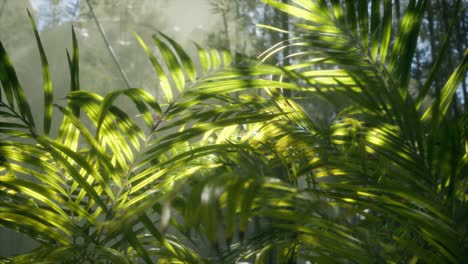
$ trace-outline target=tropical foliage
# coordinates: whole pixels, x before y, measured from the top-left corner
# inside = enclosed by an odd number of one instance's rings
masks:
[[[231,55],[228,51],[198,49],[198,59],[191,58],[174,40],[159,32],[152,37],[158,51],[155,55],[140,37],[136,36],[154,67],[164,98],[154,98],[144,90],[135,88],[113,91],[104,96],[79,89],[79,47],[73,33],[73,51],[68,55],[71,83],[66,106],[54,99],[48,63],[37,30],[35,34],[41,56],[44,84],[44,111],[40,116],[33,114],[6,52],[0,45],[0,78],[2,86],[0,105],[0,224],[34,238],[41,245],[31,252],[5,259],[14,263],[85,262],[233,263],[245,261],[260,263],[293,263],[308,260],[314,263],[460,263],[468,262],[467,215],[468,162],[467,115],[454,116],[449,113],[452,98],[468,69],[468,51],[443,87],[431,85],[441,66],[435,63],[421,90],[410,87],[411,65],[427,0],[411,0],[397,32],[392,31],[392,1],[294,0],[289,5],[280,1],[264,0],[270,5],[294,18],[289,26],[290,41],[273,47],[257,59]],[[318,122],[297,103],[298,98],[320,98],[337,107],[338,114],[326,122]],[[288,64],[281,67],[261,62],[290,45],[295,47]],[[58,132],[52,129],[53,116],[61,116]],[[285,96],[285,91],[292,91],[293,97]]]

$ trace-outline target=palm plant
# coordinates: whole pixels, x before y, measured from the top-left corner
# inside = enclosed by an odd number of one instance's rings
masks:
[[[164,98],[155,99],[142,89],[123,89],[102,96],[79,88],[79,51],[74,33],[72,54],[68,58],[71,76],[71,90],[66,107],[54,103],[47,60],[38,34],[35,30],[43,67],[44,85],[43,129],[38,126],[6,52],[0,44],[0,79],[3,88],[0,99],[0,170],[0,225],[22,232],[38,241],[41,245],[31,252],[9,258],[13,263],[86,262],[233,263],[243,261],[262,263],[292,263],[308,260],[315,263],[460,263],[468,261],[467,216],[467,115],[453,117],[448,110],[454,93],[467,72],[468,52],[443,87],[433,87],[435,96],[428,96],[440,65],[436,62],[421,91],[410,90],[411,65],[426,0],[410,0],[397,33],[392,33],[392,5],[390,0],[357,1],[293,0],[290,5],[280,1],[264,0],[267,4],[289,14],[293,22],[289,27],[291,39],[274,47],[257,59],[235,56],[223,51],[198,49],[198,59],[193,59],[174,41],[162,33],[152,36],[159,53],[154,56],[141,37],[137,37],[155,69]],[[339,104],[337,116],[324,125],[316,123],[292,97],[282,95],[285,89],[305,97],[319,97],[333,104]],[[288,65],[280,67],[261,62],[288,45],[292,47]],[[51,126],[54,110],[63,118],[55,137]],[[134,110],[117,106],[125,99],[132,103]]]

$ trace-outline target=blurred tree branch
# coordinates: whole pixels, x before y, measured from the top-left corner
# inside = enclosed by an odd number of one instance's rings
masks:
[[[88,6],[90,10],[91,15],[96,24],[106,46],[121,75],[126,84],[128,88],[132,87],[128,78],[126,74],[118,60],[116,55],[104,31],[95,14],[91,4],[89,0],[86,0]]]

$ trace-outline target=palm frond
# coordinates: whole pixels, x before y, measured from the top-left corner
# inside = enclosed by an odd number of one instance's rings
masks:
[[[228,51],[208,50],[196,45],[197,58],[193,58],[174,40],[159,31],[152,39],[157,49],[154,53],[140,37],[136,36],[157,73],[163,98],[155,98],[142,89],[130,88],[101,95],[79,89],[79,48],[73,31],[73,52],[68,57],[71,81],[66,107],[54,104],[63,117],[57,138],[50,137],[53,100],[47,60],[36,31],[43,71],[45,102],[44,133],[37,132],[29,106],[6,52],[0,42],[0,115],[7,120],[0,122],[0,225],[15,229],[39,241],[42,245],[29,253],[10,258],[14,262],[87,261],[186,263],[232,263],[245,260],[263,264],[273,259],[283,262],[301,259],[326,263],[409,261],[453,263],[466,259],[466,163],[467,159],[466,116],[453,122],[447,114],[454,93],[467,71],[466,56],[428,109],[420,109],[422,99],[409,93],[410,69],[426,0],[410,0],[398,32],[392,36],[392,1],[317,1],[295,0],[286,5],[283,1],[264,0],[270,5],[290,15],[291,27],[287,29],[270,28],[294,35],[290,40],[273,47],[257,60],[231,55]],[[307,98],[320,97],[335,104],[338,97],[347,97],[346,103],[328,123],[318,124],[301,106],[296,98],[282,95],[285,88]],[[290,65],[276,66],[265,63],[266,59],[287,47],[291,48]],[[131,102],[122,108],[120,100]]]

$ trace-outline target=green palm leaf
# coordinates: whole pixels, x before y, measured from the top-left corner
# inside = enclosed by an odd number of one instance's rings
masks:
[[[43,245],[28,254],[10,258],[18,263],[30,261],[95,261],[163,263],[232,263],[242,261],[261,263],[305,260],[330,263],[407,262],[415,261],[449,263],[463,262],[466,249],[464,216],[466,212],[466,118],[452,121],[448,111],[453,95],[466,73],[466,56],[428,109],[419,109],[426,90],[415,98],[408,92],[411,64],[427,0],[410,0],[397,35],[392,38],[392,1],[318,1],[296,0],[290,2],[266,0],[268,4],[290,15],[291,26],[287,30],[266,25],[271,29],[290,34],[291,38],[266,51],[258,60],[233,58],[228,51],[208,50],[196,45],[197,58],[191,58],[179,44],[161,32],[152,37],[158,51],[154,54],[141,38],[137,37],[155,70],[164,100],[154,98],[142,89],[115,90],[103,96],[79,89],[79,69],[77,40],[73,32],[73,53],[68,59],[72,80],[67,107],[57,106],[63,118],[57,139],[49,137],[52,99],[46,58],[36,33],[42,62],[47,110],[44,115],[44,135],[38,135],[27,103],[5,50],[0,44],[0,78],[2,85],[0,115],[7,120],[0,122],[0,205],[1,225],[18,230],[40,241]],[[299,96],[306,98],[319,97],[338,105],[336,117],[319,123],[299,103]],[[290,64],[279,67],[265,63],[266,59],[285,49],[291,47]],[[132,109],[116,105],[119,99],[130,99]],[[283,96],[284,88],[293,91],[293,96]],[[344,104],[337,98],[347,98]]]
[[[35,22],[28,10],[28,13],[34,32],[38,46],[39,51],[42,65],[43,76],[44,98],[44,132],[46,135],[49,134],[51,127],[53,107],[53,89],[51,80],[50,76],[49,67],[46,55],[38,32],[36,26]]]

